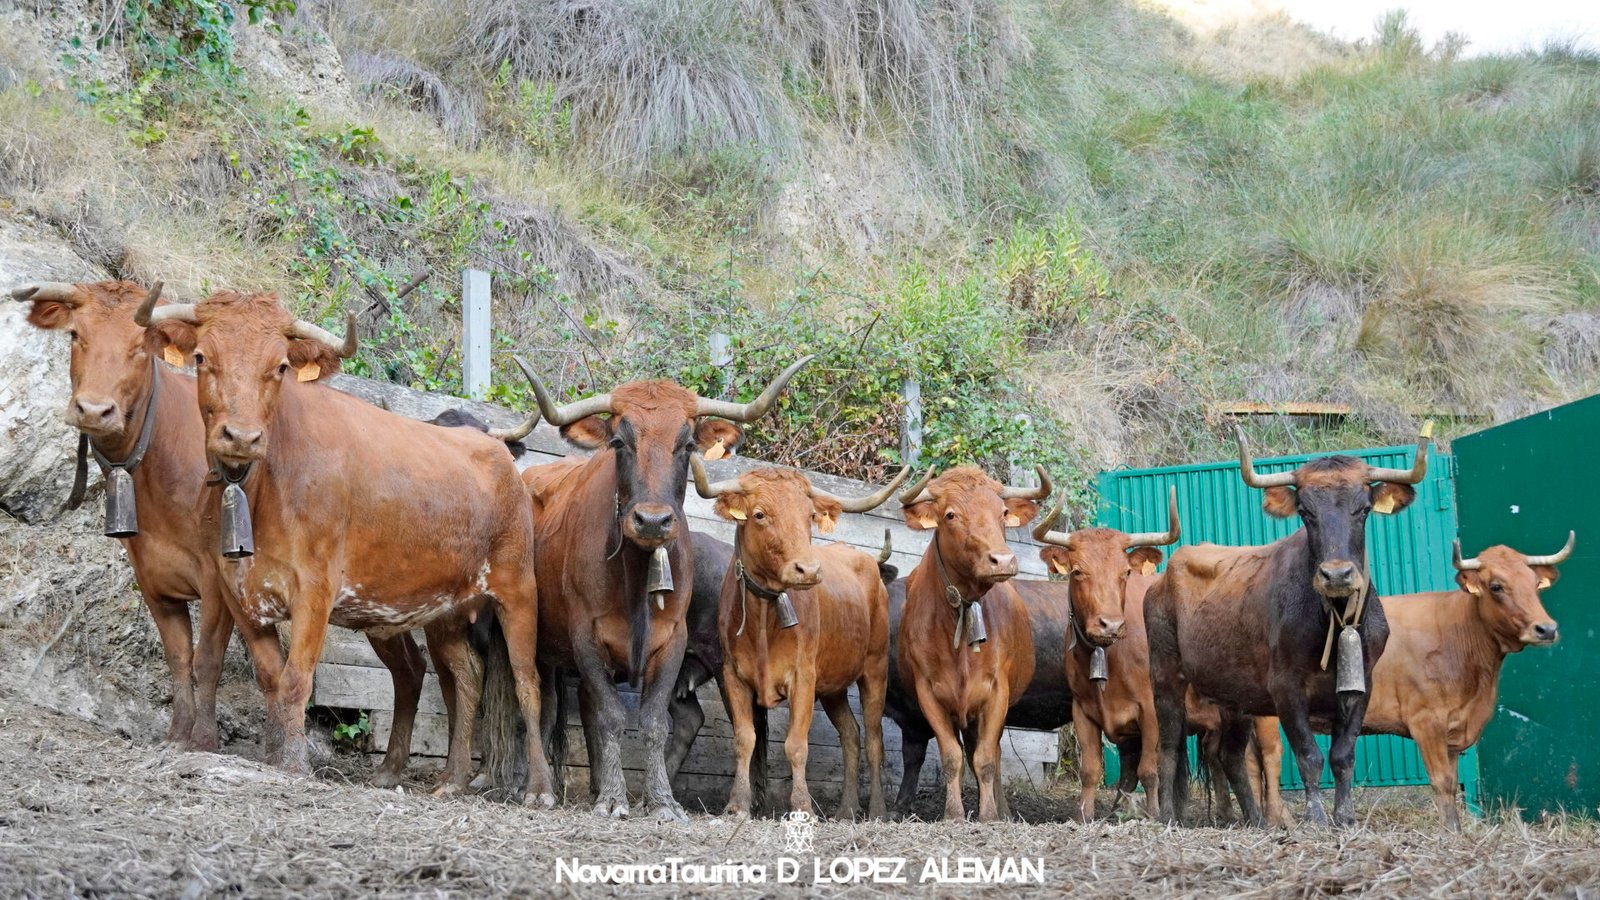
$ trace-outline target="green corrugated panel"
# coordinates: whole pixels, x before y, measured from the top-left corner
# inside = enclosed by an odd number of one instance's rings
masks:
[[[1554,553],[1571,529],[1578,538],[1573,556],[1559,568],[1559,580],[1541,595],[1545,608],[1559,624],[1560,639],[1553,647],[1530,647],[1505,659],[1496,709],[1481,738],[1484,793],[1503,803],[1517,805],[1529,819],[1545,812],[1563,811],[1593,816],[1600,805],[1600,706],[1594,699],[1596,661],[1600,659],[1600,607],[1591,595],[1600,571],[1600,530],[1590,525],[1600,504],[1600,488],[1590,469],[1600,442],[1600,398],[1589,398],[1457,439],[1453,444],[1461,471],[1458,488],[1464,550],[1474,554],[1489,546],[1503,543],[1527,554]]]
[[[1098,480],[1100,503],[1095,524],[1127,531],[1165,530],[1168,486],[1176,486],[1183,527],[1180,546],[1205,542],[1237,546],[1267,544],[1300,528],[1299,518],[1274,519],[1261,510],[1262,492],[1243,484],[1237,461],[1101,473]],[[1430,449],[1428,475],[1417,487],[1417,500],[1407,509],[1393,516],[1372,515],[1368,525],[1368,550],[1373,582],[1381,594],[1402,594],[1450,588],[1454,583],[1449,550],[1457,530],[1450,457]],[[1367,736],[1358,740],[1356,783],[1365,786],[1426,785],[1428,779],[1413,741],[1389,736]],[[1346,452],[1377,467],[1410,468],[1415,450],[1413,445]],[[1292,471],[1312,458],[1335,454],[1317,454],[1256,460],[1258,472]],[[1475,748],[1462,756],[1459,776],[1469,788],[1469,805],[1476,802],[1477,762]],[[1282,783],[1285,789],[1303,789],[1291,751],[1285,753]],[[1107,753],[1107,781],[1112,784],[1119,771],[1115,753]],[[1331,771],[1325,763],[1322,784],[1331,788]],[[1327,738],[1318,738],[1326,752]]]

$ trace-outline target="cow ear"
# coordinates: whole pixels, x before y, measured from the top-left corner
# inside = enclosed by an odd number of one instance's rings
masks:
[[[53,300],[34,300],[26,317],[29,323],[41,329],[52,330],[64,328],[71,322],[73,309],[69,304]]]
[[[722,518],[741,522],[746,521],[748,516],[747,499],[744,494],[730,492],[718,495],[714,505],[714,512]]]
[[[592,415],[560,427],[560,432],[563,438],[572,444],[583,449],[594,450],[606,445],[612,437],[612,426],[609,418],[598,415]]]
[[[1006,510],[1005,521],[1005,527],[1019,527],[1028,523],[1038,514],[1039,508],[1037,503],[1031,500],[1019,498],[1009,498],[1004,501]]]
[[[1381,482],[1371,487],[1371,500],[1373,510],[1384,515],[1394,514],[1404,509],[1414,501],[1416,493],[1412,485]]]
[[[1481,588],[1478,583],[1478,576],[1476,571],[1458,571],[1456,577],[1456,582],[1461,589],[1472,595],[1479,595],[1481,592]]]
[[[1131,567],[1140,574],[1149,575],[1154,574],[1164,557],[1163,551],[1155,547],[1145,546],[1131,549],[1127,554]]]
[[[320,341],[306,340],[290,340],[287,355],[290,367],[298,372],[308,373],[298,376],[297,380],[310,381],[323,379],[339,372],[341,368],[341,360],[332,350]]]
[[[1554,566],[1542,565],[1532,567],[1534,574],[1539,577],[1538,589],[1542,590],[1551,586],[1558,580],[1559,576],[1558,570]]]
[[[936,528],[938,524],[937,510],[933,501],[929,500],[908,505],[903,507],[903,513],[908,526],[914,530],[930,530]]]
[[[819,531],[824,534],[832,533],[842,515],[842,507],[836,499],[829,497],[812,497],[813,517]]]
[[[1267,514],[1276,518],[1287,518],[1297,513],[1297,499],[1295,489],[1285,486],[1275,486],[1266,489],[1264,493],[1263,508]]]
[[[742,428],[738,424],[722,419],[705,417],[696,422],[695,437],[696,444],[707,460],[717,460],[738,448],[742,443],[744,435]]]
[[[196,327],[186,322],[168,320],[146,329],[146,351],[156,355],[160,355],[171,365],[181,368],[189,362],[197,342]]]
[[[1068,554],[1065,548],[1053,545],[1044,547],[1040,551],[1040,558],[1047,566],[1052,574],[1061,575],[1066,575],[1070,572],[1071,566]]]

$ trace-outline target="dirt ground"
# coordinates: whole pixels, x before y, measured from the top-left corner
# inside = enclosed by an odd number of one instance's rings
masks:
[[[1312,896],[1356,892],[1372,896],[1592,896],[1600,887],[1600,833],[1591,823],[1557,822],[1535,826],[1471,823],[1462,836],[1388,823],[1382,806],[1363,801],[1372,825],[1347,831],[1166,828],[1144,820],[1103,824],[849,823],[824,821],[816,825],[812,853],[790,852],[784,822],[757,820],[742,824],[698,814],[688,826],[597,820],[582,806],[541,813],[477,798],[435,800],[418,780],[397,791],[364,787],[365,761],[342,756],[311,779],[294,779],[242,756],[171,752],[130,742],[85,721],[42,709],[12,696],[0,699],[0,896],[316,896],[720,894],[744,896],[815,893],[813,854],[827,875],[836,857],[908,858],[906,886],[865,881],[821,887],[843,896],[878,896],[910,890],[932,895],[1069,892],[1077,896],[1212,895]],[[615,863],[754,864],[770,867],[766,884],[558,884],[558,857],[596,866]],[[920,881],[926,858],[1042,859],[1043,884],[980,885]],[[799,858],[798,882],[775,885],[777,859]]]

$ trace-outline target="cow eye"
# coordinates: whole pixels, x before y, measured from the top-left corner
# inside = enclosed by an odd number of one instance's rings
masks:
[[[613,436],[608,442],[609,447],[614,450],[620,450],[624,449],[624,443],[620,437]]]
[[[194,363],[197,368],[204,365],[206,360],[203,354],[197,350],[193,352],[192,356]]]
[[[947,510],[945,514],[946,521],[954,521],[956,518],[956,514],[954,510]]]
[[[1490,589],[1495,593],[1502,593],[1504,590],[1504,585],[1496,580],[1495,582],[1491,582]]]
[[[759,520],[757,521],[765,520],[766,516],[764,511],[757,509],[753,514],[754,519]]]
[[[290,365],[286,362],[281,362],[277,368],[277,373],[280,377],[287,373]]]
[[[68,335],[70,340],[76,342],[79,336],[76,330],[69,330]]]

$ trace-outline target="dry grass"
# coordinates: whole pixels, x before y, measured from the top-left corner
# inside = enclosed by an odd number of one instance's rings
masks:
[[[311,896],[548,893],[556,891],[554,859],[575,857],[590,863],[659,863],[671,856],[706,865],[734,861],[773,865],[785,852],[783,826],[767,819],[745,824],[699,815],[684,827],[646,821],[602,822],[580,808],[544,813],[473,799],[435,800],[408,784],[403,792],[374,790],[352,782],[360,771],[324,768],[314,780],[294,780],[246,759],[208,754],[172,754],[134,746],[89,724],[45,711],[13,698],[0,698],[0,764],[7,773],[7,808],[0,820],[0,892],[16,896],[197,896],[237,892],[252,896]],[[836,856],[905,857],[915,880],[926,857],[1035,857],[1044,859],[1046,890],[1098,897],[1142,896],[1152,892],[1204,895],[1522,896],[1570,894],[1600,881],[1600,844],[1592,824],[1470,826],[1462,836],[1377,824],[1341,832],[1178,829],[1137,821],[1122,824],[820,823],[813,852],[827,865]],[[749,894],[750,887],[675,886],[653,889],[660,894]],[[924,886],[941,895],[1015,893],[1015,886]],[[867,883],[848,888],[853,896],[886,896],[906,888]],[[808,859],[800,885],[777,892],[847,891],[811,887]],[[642,889],[623,885],[577,889],[632,896]]]

